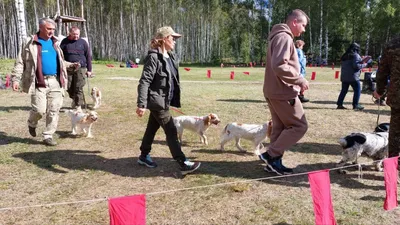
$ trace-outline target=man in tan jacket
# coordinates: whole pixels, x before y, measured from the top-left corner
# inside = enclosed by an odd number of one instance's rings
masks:
[[[49,18],[43,18],[39,20],[39,32],[33,36],[29,37],[23,45],[20,51],[12,72],[12,86],[14,91],[18,91],[21,83],[21,87],[22,91],[31,95],[31,104],[32,108],[29,115],[28,124],[29,134],[34,137],[36,136],[36,128],[39,120],[45,115],[46,120],[46,127],[42,134],[46,145],[53,146],[57,144],[53,138],[53,135],[57,128],[59,115],[59,111],[63,103],[64,90],[67,86],[67,77],[66,66],[76,66],[74,64],[64,61],[63,53],[56,43],[57,39],[53,36],[55,29],[55,22]]]
[[[271,142],[267,151],[258,156],[266,163],[265,171],[275,173],[280,175],[293,173],[293,170],[282,165],[282,158],[285,150],[297,143],[304,135],[308,128],[307,122],[301,102],[297,97],[300,91],[304,91],[308,89],[309,85],[307,80],[301,76],[299,62],[293,39],[300,36],[304,32],[309,20],[308,16],[301,10],[295,9],[288,15],[284,24],[278,24],[273,27],[268,38],[268,44],[267,57],[263,90],[271,114],[273,126],[272,133],[270,138]]]

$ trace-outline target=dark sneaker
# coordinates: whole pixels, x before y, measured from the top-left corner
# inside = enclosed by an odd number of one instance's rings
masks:
[[[36,137],[37,136],[36,132],[36,128],[34,127],[28,126],[29,132],[32,137]]]
[[[158,166],[157,165],[151,158],[149,154],[145,156],[145,157],[141,155],[140,157],[139,155],[139,158],[137,162],[138,162],[138,164],[146,166],[150,168],[154,168]]]
[[[284,172],[278,161],[280,160],[276,160],[266,165],[267,166],[263,169],[268,172],[277,174],[278,175],[284,175]]]
[[[46,138],[48,139],[44,139],[43,141],[45,145],[50,146],[56,146],[57,144],[58,143],[51,138]]]
[[[305,95],[300,95],[298,96],[300,101],[303,103],[305,103],[311,101],[303,96]]]
[[[361,111],[365,108],[364,107],[360,105],[355,105],[357,106],[353,106],[353,109],[357,111]]]
[[[182,175],[185,175],[193,172],[199,168],[201,164],[200,162],[195,162],[185,161],[183,166],[181,166],[181,171]]]
[[[261,160],[265,163],[268,164],[268,159],[269,161],[270,157],[265,151],[265,153],[258,155],[260,160]]]
[[[375,101],[375,104],[378,105],[382,106],[386,106],[386,104],[384,100],[381,100],[379,99]]]
[[[342,105],[338,105],[336,109],[348,109]]]
[[[281,158],[271,163],[271,167],[270,165],[268,165],[263,169],[266,171],[271,173],[275,173],[279,175],[284,175],[293,174],[293,169],[285,167],[282,163],[282,159]]]

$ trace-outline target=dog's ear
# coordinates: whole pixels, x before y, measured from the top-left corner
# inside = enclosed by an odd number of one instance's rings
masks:
[[[79,121],[82,123],[86,123],[88,120],[89,115],[88,114],[84,114],[86,115]]]
[[[96,92],[96,97],[100,97],[100,91],[98,89]]]
[[[211,123],[211,114],[207,116],[204,120],[204,124],[205,126],[209,126]]]

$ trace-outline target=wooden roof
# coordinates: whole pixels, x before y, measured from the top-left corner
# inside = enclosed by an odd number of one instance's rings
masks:
[[[58,16],[55,18],[55,22],[58,22],[59,19],[63,20],[62,21],[62,23],[77,22],[85,22],[86,20],[84,18],[72,16]]]

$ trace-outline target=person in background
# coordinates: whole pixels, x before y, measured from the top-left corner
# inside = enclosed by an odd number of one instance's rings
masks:
[[[304,54],[303,48],[305,44],[306,43],[302,40],[297,40],[295,43],[297,54],[299,59],[300,67],[300,73],[302,77],[305,77],[306,73],[306,58]],[[304,103],[309,102],[309,99],[305,98],[304,95],[304,91],[300,91],[300,93],[298,96],[301,102]]]
[[[361,69],[366,67],[367,63],[364,62],[359,54],[360,50],[360,46],[356,43],[352,43],[348,48],[341,58],[342,65],[341,68],[341,83],[342,81],[341,91],[338,97],[337,104],[337,109],[348,109],[342,105],[350,85],[352,87],[354,92],[353,97],[352,105],[354,110],[362,110],[365,108],[359,104],[361,94],[361,90],[360,77]]]
[[[196,170],[200,167],[200,162],[192,162],[186,159],[186,155],[182,152],[181,145],[178,139],[177,130],[169,110],[170,106],[176,107],[180,107],[180,82],[178,66],[176,62],[174,54],[172,52],[175,46],[176,39],[180,38],[181,34],[176,33],[171,27],[167,26],[158,29],[154,37],[151,41],[151,47],[146,58],[141,77],[139,81],[138,89],[137,107],[136,112],[139,117],[142,117],[148,108],[150,112],[146,130],[144,134],[140,148],[141,152],[137,162],[142,165],[152,168],[157,167],[156,163],[150,156],[151,147],[156,133],[161,126],[165,133],[168,146],[173,157],[178,163],[183,175],[190,173]]]
[[[300,65],[294,43],[294,37],[298,37],[304,32],[310,18],[301,10],[295,9],[286,17],[286,23],[274,25],[268,37],[269,43],[267,53],[267,57],[263,90],[272,118],[272,132],[270,138],[270,144],[267,151],[259,155],[259,158],[266,163],[265,171],[280,175],[293,173],[293,169],[285,167],[282,163],[282,158],[286,150],[295,144],[303,137],[307,130],[308,126],[303,107],[298,96],[300,92],[309,89],[309,83],[300,73]]]
[[[81,107],[85,102],[83,89],[86,83],[86,77],[91,77],[92,73],[92,59],[90,50],[87,41],[81,38],[80,37],[80,30],[77,26],[72,26],[69,30],[69,36],[61,41],[60,46],[64,54],[66,61],[76,63],[80,63],[80,68],[76,69],[68,69],[68,90],[67,90],[72,101],[71,107],[74,108],[81,109]]]
[[[54,146],[58,143],[53,139],[53,135],[57,129],[59,117],[59,111],[63,103],[64,90],[68,84],[66,67],[76,68],[79,64],[74,64],[64,61],[63,51],[56,45],[57,40],[54,36],[54,33],[56,24],[51,18],[43,18],[39,20],[39,32],[27,39],[20,50],[12,72],[12,86],[14,91],[18,91],[20,87],[23,92],[30,94],[31,98],[31,108],[28,121],[28,129],[31,136],[37,137],[36,129],[39,121],[44,115],[46,120],[46,127],[42,134],[45,144],[49,146]]]
[[[376,82],[377,86],[373,94],[376,99],[380,99],[382,95],[387,94],[387,103],[391,108],[391,112],[389,134],[389,157],[395,157],[400,155],[400,63],[398,63],[400,59],[400,36],[397,36],[388,43],[380,60],[379,67],[376,78]],[[388,84],[390,74],[390,86]]]

